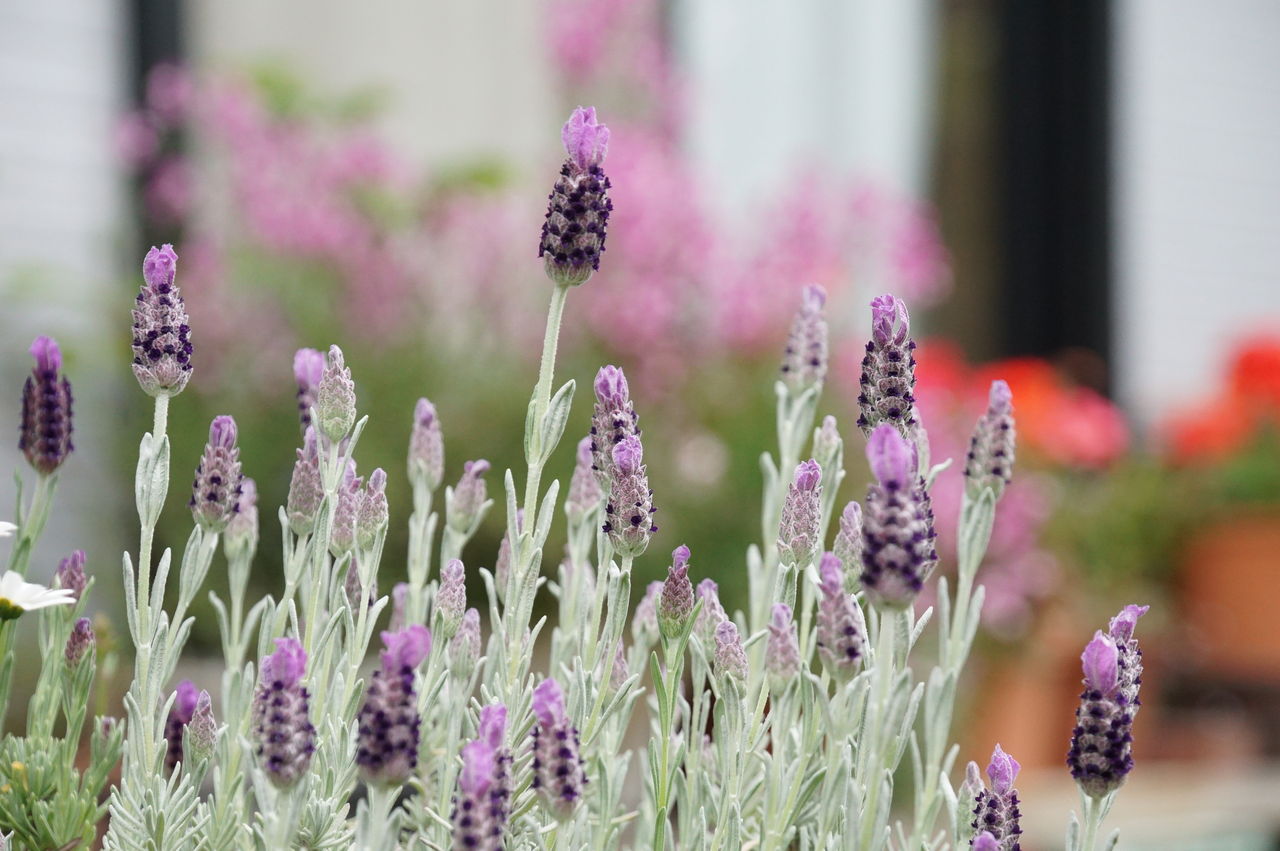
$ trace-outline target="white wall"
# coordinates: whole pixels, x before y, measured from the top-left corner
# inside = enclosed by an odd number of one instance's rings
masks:
[[[26,351],[36,333],[50,334],[61,341],[75,387],[75,454],[64,469],[54,517],[33,562],[31,575],[47,579],[60,556],[78,547],[88,550],[91,568],[118,577],[120,552],[110,521],[116,510],[130,511],[131,489],[115,494],[103,488],[114,473],[122,482],[129,471],[114,470],[107,454],[115,422],[112,381],[129,374],[128,328],[131,293],[119,287],[117,247],[123,233],[123,188],[115,169],[112,144],[114,125],[124,99],[124,7],[118,0],[5,0],[0,3],[0,518],[13,517],[12,470],[20,469],[30,485],[34,476],[16,449],[21,385],[32,364]],[[7,559],[8,547],[0,544],[0,557]],[[104,351],[117,359],[108,363]]]
[[[1244,332],[1266,326],[1280,329],[1280,49],[1280,5],[1272,0],[1124,0],[1116,6],[1115,200],[1116,244],[1116,347],[1120,397],[1141,420],[1211,393],[1231,342]]]

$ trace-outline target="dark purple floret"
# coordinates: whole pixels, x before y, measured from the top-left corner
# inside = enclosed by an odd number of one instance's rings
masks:
[[[889,423],[905,436],[913,431],[917,423],[914,406],[915,369],[914,342],[910,336],[909,317],[905,304],[894,296],[886,294],[871,301],[873,333],[862,362],[859,399],[860,415],[857,424],[869,436],[874,428],[881,423]]]
[[[200,692],[190,680],[182,680],[176,690],[174,700],[167,718],[165,728],[166,751],[165,764],[166,770],[172,772],[183,758],[183,729],[192,719]]]
[[[635,557],[643,553],[651,536],[658,528],[653,521],[653,515],[657,510],[654,505],[643,459],[643,447],[638,436],[631,434],[614,446],[612,451],[613,475],[605,506],[605,520],[601,529],[608,535],[616,554]]]
[[[259,683],[252,705],[253,736],[259,765],[272,783],[279,788],[291,787],[308,770],[315,750],[316,732],[309,718],[309,692],[302,684],[307,655],[299,642],[292,638],[276,638],[276,651],[262,660]]]
[[[539,244],[538,256],[543,258],[547,275],[559,285],[577,285],[583,283],[598,269],[601,255],[605,249],[607,226],[612,204],[607,194],[611,184],[602,167],[610,134],[607,127],[597,122],[594,109],[578,107],[564,127],[562,136],[569,155],[552,190]]]
[[[1132,748],[1133,709],[1121,693],[1118,669],[1119,655],[1115,641],[1099,631],[1083,653],[1085,689],[1082,693],[1066,761],[1073,777],[1084,793],[1095,798],[1101,798],[1120,787],[1133,767]]]
[[[532,786],[538,793],[546,809],[556,818],[563,821],[570,818],[582,799],[587,781],[580,753],[579,731],[566,714],[563,693],[556,680],[548,678],[535,688],[533,698],[533,711],[537,721],[531,733],[533,743]]]
[[[912,447],[890,424],[882,424],[876,428],[868,442],[867,455],[879,483],[869,486],[863,523],[862,571],[860,578],[870,600],[877,605],[892,608],[903,608],[912,602],[937,564],[936,536],[931,501],[923,479],[916,473]]]
[[[177,256],[171,245],[167,244],[158,249],[153,246],[145,257],[143,266],[144,282],[133,310],[133,371],[141,387],[150,395],[176,395],[184,389],[191,375],[193,350],[184,302],[175,283]]]
[[[63,463],[74,448],[72,441],[72,397],[70,384],[66,378],[60,375],[62,360],[58,344],[50,337],[38,336],[29,350],[36,363],[24,385],[18,446],[34,469],[42,475],[50,475]]]
[[[374,673],[358,717],[359,722],[356,762],[366,782],[393,785],[404,783],[412,774],[417,765],[421,723],[417,707],[417,694],[414,686],[416,669],[430,651],[431,637],[429,630],[419,624],[412,624],[399,632],[382,632],[382,638],[386,648],[381,655],[381,668]]]
[[[596,399],[593,412],[589,446],[592,466],[603,494],[608,494],[616,471],[612,455],[614,447],[629,436],[639,437],[638,418],[629,394],[629,388],[625,374],[621,368],[607,364],[599,369],[593,385]]]
[[[854,596],[845,590],[842,565],[835,555],[829,552],[822,555],[819,562],[820,589],[822,594],[817,619],[816,644],[825,669],[839,682],[845,682],[856,674],[865,656],[867,636],[865,620]]]
[[[1016,433],[1010,388],[1005,381],[996,380],[990,389],[988,409],[978,421],[972,434],[965,466],[966,487],[971,496],[977,496],[986,488],[990,487],[998,499],[1011,479],[1015,459]]]
[[[1020,812],[1017,791],[1012,785],[1020,768],[1020,764],[997,745],[987,772],[992,785],[977,792],[971,825],[974,835],[970,842],[971,847],[986,847],[996,851],[1021,851],[1020,838],[1022,831],[1019,824]],[[984,833],[989,835],[994,842],[981,846],[977,843]]]
[[[208,531],[221,532],[238,512],[243,478],[237,444],[237,428],[233,418],[226,415],[215,417],[210,426],[209,439],[195,474],[189,506],[197,523]]]

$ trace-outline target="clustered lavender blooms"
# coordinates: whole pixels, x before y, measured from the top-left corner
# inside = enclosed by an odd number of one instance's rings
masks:
[[[1012,468],[1015,458],[1016,431],[1012,411],[1012,393],[1006,381],[998,380],[993,382],[990,391],[988,408],[977,424],[971,438],[964,471],[967,487],[976,494],[989,486],[998,498],[1012,478]]]
[[[303,447],[296,450],[296,458],[286,502],[286,511],[293,534],[301,536],[309,534],[314,525],[324,495],[318,442],[314,426],[308,426],[304,435]]]
[[[614,447],[630,436],[639,437],[638,417],[629,393],[629,387],[624,373],[621,369],[607,364],[599,370],[593,384],[596,399],[589,436],[592,464],[603,493],[607,493],[615,475],[613,456]]]
[[[77,619],[67,640],[64,651],[64,656],[68,665],[73,667],[79,664],[90,652],[96,646],[96,637],[90,620],[86,616]]]
[[[29,349],[35,361],[35,366],[25,383],[22,398],[19,447],[32,467],[39,473],[48,476],[59,468],[73,450],[72,437],[72,401],[71,386],[67,378],[61,375],[62,361],[60,349],[54,340],[45,336],[38,336]]]
[[[937,564],[936,538],[931,503],[923,481],[916,472],[914,448],[890,425],[882,424],[872,432],[867,445],[867,457],[877,482],[868,488],[866,515],[863,520],[863,540],[861,581],[871,601],[877,605],[901,608],[912,602]]]
[[[461,559],[452,559],[441,571],[441,580],[435,599],[436,625],[439,635],[446,639],[452,638],[457,632],[461,624],[466,606],[465,568]]]
[[[846,681],[856,674],[866,654],[867,633],[865,620],[854,596],[845,591],[842,566],[833,553],[823,553],[819,563],[820,588],[822,597],[819,603],[817,622],[817,647],[824,666],[836,681]]]
[[[533,711],[537,722],[531,732],[533,755],[533,787],[538,793],[548,811],[562,821],[571,817],[582,798],[587,782],[580,753],[579,732],[566,713],[562,688],[554,678],[547,678],[533,692]]]
[[[259,765],[270,781],[279,788],[288,788],[298,781],[309,769],[316,747],[316,731],[310,719],[310,694],[302,684],[308,657],[299,641],[292,638],[276,638],[276,651],[262,659],[259,682],[252,705],[253,733]]]
[[[688,577],[688,565],[691,554],[687,546],[681,545],[672,552],[672,564],[668,569],[668,575],[661,587],[661,591],[656,604],[656,620],[662,636],[669,640],[675,639],[685,627],[695,605],[693,586]]]
[[[562,140],[568,155],[551,193],[538,251],[549,277],[561,286],[575,286],[583,283],[597,270],[605,247],[607,226],[612,204],[607,194],[611,184],[602,167],[607,152],[610,133],[607,127],[597,121],[594,108],[576,108],[562,131]]]
[[[356,396],[350,369],[346,366],[343,351],[335,345],[330,347],[325,367],[319,382],[315,386],[314,411],[320,434],[333,442],[341,441],[350,431],[355,422],[356,412]]]
[[[431,650],[431,633],[420,624],[411,624],[398,633],[385,632],[381,635],[385,648],[380,654],[381,666],[374,674],[359,714],[358,742],[356,760],[362,774],[369,783],[400,784],[407,780],[417,765],[421,721],[417,708],[417,693],[414,686],[415,671]]]
[[[846,574],[845,583],[846,589],[852,593],[859,589],[863,546],[863,525],[861,504],[856,501],[850,501],[843,510],[839,519],[839,527],[832,549],[833,553],[845,568]]]
[[[137,304],[133,311],[133,371],[142,389],[150,395],[177,395],[184,389],[191,376],[193,350],[185,304],[175,283],[177,256],[170,244],[158,248],[152,247],[144,259],[143,268],[144,284],[136,299]]]
[[[487,497],[487,486],[483,475],[490,469],[489,461],[482,459],[465,462],[463,474],[452,492],[452,498],[448,505],[447,522],[454,529],[460,533],[465,533],[476,520]]]
[[[643,448],[639,436],[631,434],[612,447],[613,476],[605,509],[606,518],[602,527],[619,555],[633,558],[643,553],[651,536],[659,530],[651,517],[657,510],[653,502],[643,458]]]
[[[777,543],[781,563],[791,565],[806,565],[812,560],[820,545],[819,528],[821,517],[821,489],[822,471],[817,462],[811,458],[797,466],[783,508],[779,536]]]
[[[1120,788],[1133,766],[1132,748],[1132,724],[1139,705],[1138,692],[1141,681],[1141,653],[1133,636],[1136,620],[1148,609],[1138,606],[1127,606],[1111,623],[1109,635],[1098,631],[1082,653],[1085,689],[1081,694],[1067,760],[1072,776],[1085,794],[1097,800]]]
[[[971,826],[975,832],[973,847],[979,847],[978,840],[984,835],[990,836],[994,843],[987,846],[998,851],[1021,851],[1019,838],[1022,832],[1019,824],[1020,814],[1017,790],[1012,786],[1021,766],[997,744],[987,771],[991,787],[979,790],[976,796],[973,820]]]
[[[413,427],[411,432],[408,465],[409,478],[413,481],[422,481],[428,490],[434,491],[442,481],[444,466],[444,452],[442,431],[435,407],[427,398],[420,398],[415,405]]]
[[[715,654],[714,658],[716,671],[722,675],[741,681],[746,679],[748,672],[748,662],[737,625],[727,619],[720,622],[714,632]]]
[[[79,601],[88,584],[88,578],[85,571],[86,555],[83,550],[76,550],[68,557],[61,560],[55,573],[55,577],[58,588],[71,591],[75,600]]]
[[[820,285],[808,285],[803,290],[801,307],[794,318],[780,369],[783,381],[794,391],[802,391],[812,387],[820,387],[825,379],[828,365],[828,328],[823,312],[826,299],[826,291]]]
[[[702,601],[702,607],[697,617],[694,629],[705,648],[709,651],[714,647],[716,631],[719,625],[728,618],[719,597],[717,583],[708,577],[699,582],[695,590],[697,600]]]
[[[772,688],[776,691],[781,691],[797,677],[801,667],[801,659],[791,607],[782,603],[773,605],[766,648],[765,664],[769,674]]]
[[[197,523],[209,532],[221,532],[234,517],[239,508],[243,479],[236,440],[237,430],[234,419],[229,416],[217,416],[211,423],[208,442],[196,471],[189,506]]]
[[[910,336],[909,316],[905,303],[891,295],[883,295],[872,300],[872,338],[866,345],[866,353],[862,361],[859,402],[861,412],[857,424],[869,437],[878,424],[888,423],[905,436],[910,435],[918,424],[914,404],[915,373],[915,343]]]
[[[509,775],[511,755],[502,745],[507,722],[507,708],[500,704],[489,704],[481,710],[477,737],[463,746],[461,753],[463,764],[458,780],[459,794],[455,796],[451,816],[453,845],[455,849],[474,849],[478,851],[498,851],[504,847],[504,832],[509,814]]]

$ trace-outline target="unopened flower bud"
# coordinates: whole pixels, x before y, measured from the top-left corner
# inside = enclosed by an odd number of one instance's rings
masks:
[[[209,691],[201,690],[198,696],[192,716],[186,727],[186,763],[196,765],[211,758],[217,741],[218,729],[213,713]]]
[[[777,545],[781,564],[806,566],[812,560],[820,545],[819,532],[821,517],[821,489],[822,471],[817,462],[811,459],[797,466],[784,503]]]
[[[820,286],[815,284],[804,287],[801,305],[793,320],[781,367],[781,377],[790,389],[797,394],[812,387],[821,387],[826,375],[828,364],[828,328],[823,312],[827,292]]]
[[[237,558],[250,559],[256,550],[259,534],[256,484],[252,478],[242,478],[236,510],[228,523],[223,536],[224,548],[229,558]]]
[[[861,504],[852,499],[845,507],[839,520],[839,528],[833,546],[833,554],[840,560],[845,572],[845,590],[854,594],[860,587],[859,575],[861,566],[863,545],[862,514]]]
[[[599,506],[604,497],[598,478],[593,468],[592,437],[587,436],[580,441],[577,448],[577,459],[565,504],[567,513],[572,523],[580,523],[592,511]]]
[[[450,672],[457,680],[464,681],[471,676],[480,657],[481,649],[480,621],[478,610],[470,607],[462,616],[458,629],[447,646],[447,656]]]
[[[324,494],[317,438],[314,427],[308,427],[305,432],[304,446],[296,451],[296,458],[288,493],[286,507],[290,528],[294,534],[300,537],[309,533],[313,530]]]
[[[701,580],[696,588],[696,599],[703,603],[695,624],[695,630],[707,652],[711,652],[714,647],[714,643],[716,630],[720,623],[727,619],[727,615],[719,599],[717,582],[708,578]]]
[[[657,617],[657,606],[665,584],[660,581],[651,581],[647,587],[645,594],[637,605],[632,620],[632,634],[635,644],[648,648],[657,642],[660,635],[660,630]]]
[[[189,505],[196,523],[209,532],[221,532],[236,515],[241,495],[242,476],[237,441],[237,428],[233,418],[226,415],[215,417],[210,426],[209,439],[196,471]]]
[[[459,629],[466,607],[465,568],[463,562],[458,559],[452,559],[441,569],[441,579],[435,598],[436,625],[439,635],[445,639],[451,638]]]
[[[779,603],[773,606],[765,657],[766,668],[774,691],[781,691],[796,678],[800,670],[801,664],[797,635],[791,608],[785,604]]]
[[[329,350],[326,366],[320,381],[316,387],[314,405],[319,432],[334,443],[340,442],[350,431],[356,419],[356,395],[350,369],[346,366],[342,350],[334,344]]]
[[[740,681],[746,679],[748,672],[748,662],[738,628],[732,621],[726,619],[717,626],[715,633],[715,668],[720,675],[731,677]]]
[[[596,398],[589,437],[593,469],[603,493],[608,494],[615,476],[613,448],[629,436],[639,436],[638,417],[629,394],[629,386],[623,370],[613,365],[607,365],[600,368],[593,383]]]
[[[980,495],[985,488],[991,488],[998,499],[1011,479],[1015,456],[1016,432],[1012,409],[1012,395],[1007,382],[997,380],[991,385],[988,409],[978,421],[972,434],[964,471],[967,489],[971,498]]]
[[[695,603],[693,586],[688,577],[688,563],[691,555],[688,547],[682,544],[672,552],[673,563],[668,570],[668,576],[663,585],[657,608],[657,619],[662,636],[668,640],[675,640],[683,630],[691,614]]]
[[[865,655],[867,636],[865,620],[854,596],[845,591],[842,566],[832,553],[826,553],[820,559],[819,568],[821,597],[817,621],[817,647],[824,666],[837,682],[844,682],[852,678],[860,666]]]
[[[914,342],[911,338],[909,316],[905,303],[887,293],[872,300],[872,339],[867,343],[861,371],[859,403],[861,412],[857,425],[869,436],[878,424],[889,423],[905,437],[913,432],[917,423],[914,404],[915,373]]]
[[[61,373],[62,359],[59,347],[51,337],[38,336],[29,350],[35,361],[31,375],[25,381],[22,398],[18,447],[32,467],[43,476],[49,475],[59,468],[73,450],[72,435],[72,396],[70,383]]]
[[[626,437],[612,448],[614,474],[605,508],[605,521],[602,527],[619,555],[635,557],[643,553],[657,527],[652,518],[657,509],[654,505],[643,459],[643,447],[638,436],[633,434]]]
[[[58,588],[71,591],[75,600],[79,601],[87,586],[88,580],[85,570],[86,556],[84,550],[76,550],[68,557],[61,560],[55,574],[56,582]]]
[[[337,487],[336,501],[330,533],[329,550],[335,558],[355,551],[357,523],[363,498],[363,479],[356,475],[355,462],[350,460]]]
[[[68,666],[73,668],[79,665],[86,655],[91,654],[96,644],[95,634],[90,619],[82,616],[75,623],[65,646],[64,656]]]
[[[428,491],[434,491],[442,481],[444,469],[444,451],[441,425],[434,405],[425,398],[419,398],[415,406],[413,428],[411,433],[408,457],[408,473],[411,481],[424,483]]]
[[[372,551],[379,535],[386,530],[389,520],[389,511],[386,493],[387,476],[383,468],[376,468],[370,475],[362,493],[358,509],[356,530],[358,547],[365,551]]]
[[[488,461],[481,459],[465,462],[463,474],[452,492],[452,497],[447,507],[447,524],[459,533],[466,534],[479,517],[483,505],[487,499],[487,486],[483,476],[491,468]]]

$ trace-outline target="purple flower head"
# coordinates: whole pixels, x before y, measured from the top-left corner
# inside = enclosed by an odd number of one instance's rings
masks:
[[[309,692],[302,684],[307,658],[302,646],[295,638],[276,638],[276,651],[262,659],[260,678],[251,709],[255,750],[259,765],[272,783],[279,788],[289,788],[308,770],[315,750],[315,730],[309,719]]]
[[[580,440],[577,449],[575,469],[572,476],[566,501],[566,509],[572,522],[579,523],[600,504],[604,496],[599,480],[594,470],[592,447],[593,437],[587,436]]]
[[[96,646],[96,638],[90,619],[82,616],[74,624],[65,646],[64,653],[66,663],[74,669],[81,661]]]
[[[296,458],[286,502],[286,510],[292,532],[299,537],[308,534],[313,530],[324,493],[316,433],[314,427],[308,426],[304,436],[304,446],[296,451]]]
[[[1114,640],[1099,631],[1086,647],[1081,657],[1086,683],[1089,688],[1101,692],[1105,695],[1114,691],[1118,681],[1117,669],[1118,653]]]
[[[1066,762],[1074,779],[1084,793],[1095,798],[1100,798],[1120,787],[1134,765],[1131,752],[1133,719],[1136,708],[1136,682],[1132,682],[1132,700],[1122,679],[1120,651],[1112,638],[1099,631],[1086,647],[1082,657],[1085,687],[1081,696]]]
[[[238,509],[241,492],[242,475],[238,449],[236,445],[237,431],[234,419],[226,415],[214,417],[210,427],[209,439],[195,474],[189,506],[196,522],[208,532],[221,532],[234,517]]]
[[[695,630],[707,651],[711,651],[714,646],[715,635],[718,625],[726,619],[727,615],[718,596],[718,585],[714,580],[707,578],[699,582],[695,590],[696,600],[702,601],[702,607],[696,619]]]
[[[866,454],[873,473],[883,487],[893,489],[905,487],[914,477],[915,455],[911,446],[896,429],[888,425],[880,425],[873,430],[867,442]]]
[[[434,405],[425,398],[420,398],[415,405],[413,428],[411,432],[408,456],[408,475],[412,482],[421,481],[429,491],[434,491],[443,480],[444,464],[444,449],[441,425]]]
[[[464,471],[457,484],[453,489],[452,496],[446,505],[447,522],[453,529],[461,534],[466,534],[478,519],[483,506],[487,498],[487,486],[483,475],[490,469],[490,464],[486,459],[464,462]]]
[[[964,470],[967,490],[971,498],[979,496],[985,488],[991,488],[998,499],[1011,480],[1016,448],[1016,430],[1012,410],[1012,394],[1006,381],[998,380],[991,385],[988,409],[978,421],[971,437]]]
[[[610,132],[605,125],[598,123],[594,107],[577,107],[562,128],[562,141],[571,160],[580,171],[587,171],[591,166],[601,166],[606,156]]]
[[[464,745],[462,750],[463,767],[459,776],[459,784],[464,794],[470,797],[482,797],[491,786],[496,766],[496,758],[495,749],[485,741],[475,740]]]
[[[748,662],[738,628],[731,620],[726,619],[720,622],[715,631],[715,668],[720,674],[740,681],[746,679],[748,672]]]
[[[389,674],[401,673],[406,669],[412,670],[417,668],[430,653],[432,638],[430,631],[420,624],[412,624],[397,632],[382,631],[381,636],[385,648],[380,654],[382,669]]]
[[[39,473],[46,476],[57,470],[74,449],[72,441],[72,397],[70,382],[60,374],[62,359],[57,343],[49,337],[38,336],[29,350],[36,363],[31,374],[25,381],[22,398],[18,446],[31,466]]]
[[[1150,607],[1131,604],[1125,606],[1118,615],[1110,620],[1109,627],[1110,636],[1118,643],[1126,642],[1132,639],[1138,619],[1148,612]]]
[[[771,620],[768,626],[769,634],[766,647],[765,662],[774,692],[783,690],[798,675],[801,665],[796,629],[791,608],[784,603],[778,603],[773,606]]]
[[[259,534],[256,484],[253,479],[245,477],[241,479],[240,492],[236,508],[227,525],[224,535],[224,547],[229,557],[239,557],[250,558],[256,548]]]
[[[452,559],[442,568],[440,584],[435,598],[436,622],[439,634],[446,639],[451,638],[458,630],[466,608],[465,567],[460,559]]]
[[[662,636],[669,640],[674,640],[679,636],[690,616],[695,603],[693,586],[688,577],[688,563],[691,555],[688,546],[681,545],[672,552],[673,562],[668,571],[668,576],[662,587],[661,594],[657,604],[657,619]]]
[[[331,553],[336,559],[355,550],[356,544],[357,524],[363,498],[363,478],[356,475],[356,466],[354,460],[348,460],[342,480],[337,487],[337,502],[334,510],[330,532],[329,547]]]
[[[564,126],[562,136],[568,155],[550,195],[538,251],[548,275],[558,286],[574,286],[585,282],[599,267],[600,258],[605,248],[607,226],[612,207],[608,194],[611,184],[602,167],[609,138],[608,128],[597,122],[594,110],[578,107]]]
[[[174,700],[166,720],[165,735],[167,746],[165,761],[166,770],[172,772],[182,760],[183,752],[183,728],[191,721],[200,692],[190,680],[182,680],[175,691]]]
[[[809,563],[820,545],[819,530],[821,519],[821,484],[822,472],[816,461],[810,459],[799,464],[796,468],[783,507],[777,544],[781,563],[785,565],[803,565]]]
[[[863,544],[863,528],[861,504],[852,499],[845,507],[839,519],[839,528],[833,546],[833,553],[845,568],[845,590],[851,593],[855,592],[859,586],[858,570],[861,563]]]
[[[197,697],[191,720],[187,723],[187,737],[186,758],[187,764],[197,764],[211,759],[217,740],[218,728],[212,709],[211,698],[207,690],[201,690]]]
[[[844,590],[843,568],[835,554],[823,553],[819,563],[820,589],[822,594],[817,619],[817,647],[824,666],[837,682],[844,682],[852,678],[857,671],[865,655],[867,633],[864,617],[853,596]]]
[[[613,447],[612,456],[614,472],[605,511],[605,521],[601,528],[608,535],[616,553],[623,556],[638,556],[645,550],[652,534],[658,530],[651,516],[658,510],[654,507],[643,459],[643,447],[637,434],[629,434]]]
[[[350,369],[346,366],[343,352],[337,345],[331,345],[328,354],[326,364],[320,380],[316,386],[314,406],[318,431],[331,442],[337,443],[343,440],[351,430],[356,418],[356,393]]]
[[[193,350],[185,304],[175,283],[177,256],[170,244],[159,249],[152,247],[144,259],[143,268],[144,282],[132,312],[133,326],[133,371],[142,389],[150,395],[176,395],[184,389],[191,375]]]
[[[548,812],[561,821],[568,819],[573,813],[580,801],[587,782],[580,753],[579,733],[565,711],[563,693],[558,683],[553,678],[547,678],[535,688],[533,695],[533,711],[537,721],[531,733],[533,744],[533,785]]]
[[[636,606],[632,621],[632,634],[634,642],[638,645],[647,648],[653,645],[658,639],[660,632],[657,616],[657,608],[664,586],[663,582],[654,580],[648,584],[645,594]]]
[[[417,710],[417,694],[414,686],[415,670],[430,652],[431,633],[420,624],[411,624],[399,632],[382,632],[381,637],[386,649],[380,654],[381,666],[374,674],[367,691],[365,701],[358,714],[357,765],[366,782],[393,786],[406,782],[417,766],[421,719]]]
[[[909,318],[905,304],[890,294],[872,300],[872,338],[867,344],[861,370],[858,425],[868,436],[878,424],[889,423],[905,436],[913,431],[917,423],[914,402],[915,373],[914,342],[910,337]]]
[[[324,355],[316,349],[303,348],[296,351],[293,362],[293,369],[297,387],[296,393],[301,427],[304,432],[312,424],[311,411],[315,405],[317,389],[323,377],[326,364]]]
[[[595,400],[589,437],[592,465],[603,493],[608,493],[616,473],[613,460],[613,448],[629,436],[640,436],[637,426],[638,418],[629,395],[629,389],[625,375],[620,368],[610,365],[600,367],[594,382]]]
[[[862,570],[859,578],[870,600],[876,605],[889,608],[903,608],[910,605],[937,564],[936,535],[931,501],[923,479],[914,475],[914,457],[909,444],[892,428],[883,424],[875,430],[868,442],[867,456],[880,483],[869,486],[863,519]]]
[[[782,379],[793,392],[800,393],[812,387],[820,388],[826,376],[828,365],[828,327],[823,312],[827,293],[820,285],[807,285],[802,292],[801,306],[793,319],[780,370]]]
[[[599,369],[593,384],[594,391],[598,402],[610,408],[618,409],[624,407],[630,400],[628,382],[622,369],[612,365],[605,365]]]
[[[457,631],[447,646],[447,658],[450,671],[458,680],[465,680],[471,676],[479,659],[481,651],[481,642],[479,614],[477,608],[469,608],[463,615]]]
[[[999,843],[991,833],[986,831],[982,831],[971,841],[971,847],[976,851],[1002,851]]]
[[[505,735],[508,713],[505,705],[497,703],[484,706],[480,712],[478,724],[478,738],[495,750],[500,749]]]
[[[386,493],[387,476],[383,468],[376,468],[370,475],[360,499],[356,522],[356,543],[365,552],[373,549],[379,535],[387,528],[389,520],[389,511]]]
[[[993,790],[1000,794],[1006,794],[1012,789],[1014,781],[1020,769],[1020,764],[1011,756],[1002,750],[998,742],[993,752],[987,772]]]
[[[57,588],[71,590],[75,600],[79,601],[88,583],[88,579],[85,571],[86,557],[84,550],[76,550],[69,556],[61,560],[55,574]]]

